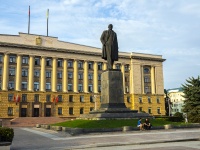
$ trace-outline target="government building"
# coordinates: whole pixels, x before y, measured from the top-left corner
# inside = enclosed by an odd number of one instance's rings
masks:
[[[18,35],[0,35],[0,118],[33,117],[48,117],[52,116],[59,117],[78,117],[82,114],[87,114],[91,111],[99,108],[101,103],[101,73],[107,69],[107,62],[101,58],[102,49],[98,48],[61,41],[56,37],[21,33]],[[120,69],[123,75],[124,101],[126,106],[132,110],[138,110],[138,112],[145,112],[155,116],[160,115],[165,115],[164,89],[163,80],[163,64],[164,60],[161,55],[157,55],[138,53],[119,52],[119,60],[114,63],[114,69]]]

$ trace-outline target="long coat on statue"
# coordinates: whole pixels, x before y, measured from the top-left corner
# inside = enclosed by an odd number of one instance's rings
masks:
[[[103,32],[100,39],[102,43],[103,47],[102,45],[102,58],[106,60],[107,60],[107,55],[106,51],[109,50],[111,51],[111,59],[115,61],[118,61],[118,47],[117,34],[112,30],[107,30],[103,31]]]

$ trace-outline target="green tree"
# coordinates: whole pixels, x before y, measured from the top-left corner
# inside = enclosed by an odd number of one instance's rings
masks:
[[[187,99],[184,101],[183,112],[187,113],[189,123],[190,122],[195,122],[199,123],[200,121],[200,78],[198,75],[198,78],[194,79],[196,78],[192,77],[186,80],[188,82],[182,85],[184,94],[186,94],[183,96]]]

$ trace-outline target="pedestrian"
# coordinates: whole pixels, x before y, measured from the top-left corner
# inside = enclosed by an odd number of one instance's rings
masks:
[[[142,122],[142,119],[140,117],[137,124],[137,128],[138,126],[140,129],[140,131],[144,130]]]

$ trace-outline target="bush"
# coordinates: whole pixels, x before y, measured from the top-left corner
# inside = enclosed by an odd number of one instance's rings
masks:
[[[168,120],[174,122],[182,122],[184,120],[183,115],[183,113],[177,112],[174,114],[174,116],[169,117]]]
[[[12,142],[14,135],[14,130],[11,128],[4,127],[0,127],[0,137],[1,141],[8,142]]]

